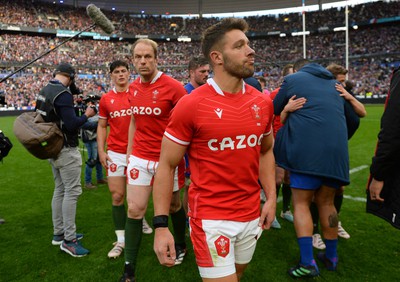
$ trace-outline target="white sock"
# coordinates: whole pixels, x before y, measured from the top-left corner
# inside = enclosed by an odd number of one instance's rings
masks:
[[[124,243],[125,241],[125,230],[116,230],[115,232],[117,236],[117,241],[120,243]]]

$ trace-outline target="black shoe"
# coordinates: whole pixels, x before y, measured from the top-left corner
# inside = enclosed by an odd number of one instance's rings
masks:
[[[317,267],[313,265],[305,266],[298,264],[298,265],[289,269],[288,274],[293,278],[311,278],[319,276],[319,271]]]
[[[338,260],[337,258],[333,261],[326,257],[325,253],[321,252],[317,254],[317,256],[318,260],[322,262],[325,266],[327,270],[332,271],[336,271],[337,269],[337,264]]]
[[[135,277],[133,276],[129,276],[129,274],[125,273],[124,273],[122,277],[121,277],[119,281],[122,282],[133,282],[135,281]]]
[[[186,247],[179,245],[175,245],[176,254],[175,265],[178,265],[182,263],[185,256],[187,252],[187,251]]]
[[[119,281],[122,282],[134,282],[135,280],[134,272],[130,264],[131,263],[125,263],[124,269],[124,273],[122,277],[121,277]]]

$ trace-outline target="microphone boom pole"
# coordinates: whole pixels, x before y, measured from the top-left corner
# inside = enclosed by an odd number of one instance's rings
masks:
[[[78,36],[84,32],[94,28],[95,26],[96,28],[96,23],[92,24],[92,25],[77,33],[75,35],[60,43],[53,48],[40,55],[40,56],[34,59],[15,71],[11,73],[2,79],[1,79],[0,83],[4,82],[6,80],[10,77],[24,69],[38,60],[42,58],[58,48],[67,42]]]

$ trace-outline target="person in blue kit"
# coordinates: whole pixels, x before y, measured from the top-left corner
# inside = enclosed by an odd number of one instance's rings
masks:
[[[319,270],[313,256],[312,236],[313,232],[313,225],[309,207],[313,199],[317,205],[320,216],[320,221],[326,245],[326,253],[318,253],[318,258],[328,270],[336,271],[338,260],[337,250],[338,222],[338,217],[334,204],[335,191],[341,186],[349,184],[348,126],[346,118],[348,109],[345,105],[345,100],[339,95],[335,88],[336,81],[331,73],[317,63],[311,63],[305,59],[299,59],[293,66],[294,73],[285,77],[280,90],[274,100],[274,115],[280,115],[284,125],[278,133],[274,149],[277,164],[290,172],[290,180],[293,198],[294,214],[294,224],[300,251],[300,263],[288,270],[289,275],[295,278],[319,276]],[[294,112],[288,110],[293,103],[300,103]]]
[[[76,71],[69,63],[60,63],[56,68],[53,74],[53,78],[40,92],[37,99],[36,109],[43,117],[46,122],[54,122],[58,124],[64,136],[64,146],[57,157],[49,160],[52,167],[55,184],[52,203],[53,236],[52,245],[59,245],[61,250],[69,254],[74,257],[81,257],[86,255],[90,252],[83,247],[79,241],[84,235],[76,233],[76,226],[75,222],[77,203],[78,199],[82,192],[81,181],[81,174],[82,158],[78,147],[79,145],[78,133],[81,126],[91,117],[95,115],[95,110],[90,107],[87,108],[82,116],[77,117],[74,109],[73,94],[76,94],[75,77]]]

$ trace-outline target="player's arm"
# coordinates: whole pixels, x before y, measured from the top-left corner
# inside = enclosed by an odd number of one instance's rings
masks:
[[[103,167],[107,169],[108,168],[107,161],[112,161],[110,157],[108,155],[105,150],[107,133],[107,120],[102,118],[101,117],[98,121],[97,130],[97,138],[98,148],[99,160]]]
[[[359,101],[344,88],[342,84],[338,83],[336,83],[335,88],[336,86],[336,90],[341,93],[340,96],[342,96],[345,100],[349,101],[356,114],[360,117],[365,117],[367,114],[366,110],[364,105]]]
[[[259,225],[264,229],[269,229],[275,217],[276,207],[276,194],[275,171],[275,160],[273,152],[273,143],[274,141],[272,132],[268,136],[264,136],[262,140],[261,149],[259,171],[259,179],[264,190],[267,200],[264,205],[261,213]]]
[[[176,252],[175,253],[174,239],[168,228],[168,217],[172,194],[173,192],[173,186],[175,169],[182,160],[187,147],[178,144],[165,137],[163,137],[159,162],[155,176],[153,188],[153,200],[155,217],[153,219],[153,224],[155,229],[154,246],[154,250],[161,264],[169,267],[174,266],[175,262]]]
[[[298,109],[302,108],[306,100],[304,97],[298,98],[296,100],[296,95],[293,95],[288,101],[283,110],[281,113],[280,118],[281,123],[284,124],[286,121],[290,113],[291,113],[298,110]]]
[[[128,164],[129,156],[131,155],[132,151],[133,144],[133,140],[136,129],[136,124],[135,119],[133,114],[131,117],[131,121],[129,126],[128,135],[128,141],[126,157],[128,159],[126,160]]]
[[[372,181],[369,187],[371,200],[383,201],[381,193],[385,180],[388,176],[394,174],[398,165],[398,157],[400,153],[400,113],[399,109],[400,105],[400,70],[396,70],[393,74],[390,84],[390,89],[389,91],[390,95],[381,119],[381,129],[378,135],[378,143],[375,155],[372,159],[370,170]]]

